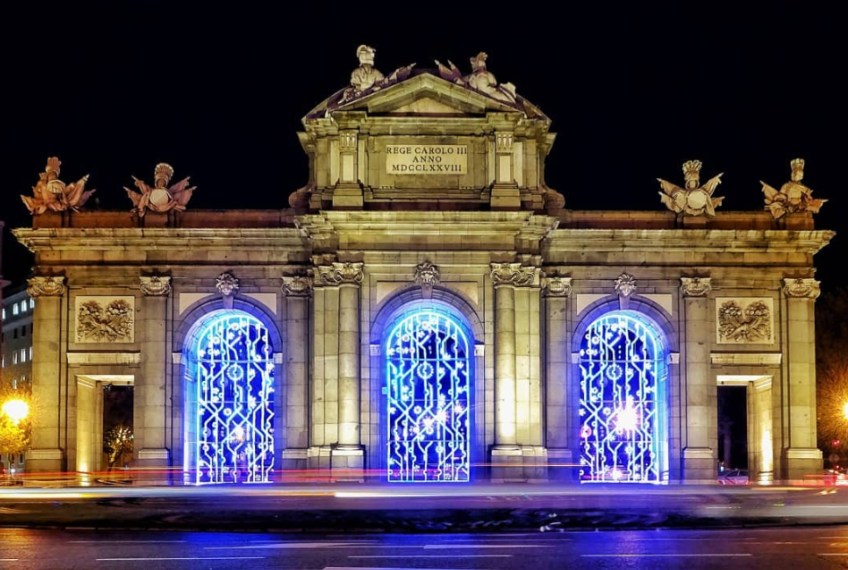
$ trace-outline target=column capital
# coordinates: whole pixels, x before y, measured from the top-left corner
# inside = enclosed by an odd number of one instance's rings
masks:
[[[501,286],[528,287],[538,284],[538,279],[540,272],[539,268],[531,266],[524,266],[519,262],[514,263],[491,263],[491,276],[493,283],[496,288]]]
[[[350,284],[355,285],[359,285],[363,279],[364,275],[363,271],[364,263],[360,262],[333,262],[332,265],[324,265],[316,267],[317,277],[315,284],[317,286],[329,286]]]
[[[572,290],[572,277],[551,276],[551,277],[542,277],[542,284],[543,294],[548,297],[570,297]]]
[[[151,296],[164,297],[169,295],[171,291],[171,277],[166,275],[141,275],[139,278],[140,289],[145,296]]]
[[[685,297],[704,297],[708,296],[712,289],[710,277],[680,277],[681,287],[681,291]]]
[[[813,278],[783,278],[783,291],[786,296],[792,298],[802,298],[815,299],[819,297],[820,293],[820,282]]]
[[[312,277],[308,275],[296,275],[292,276],[283,276],[282,279],[283,283],[282,288],[284,295],[288,297],[307,297],[312,294],[313,282]]]
[[[54,296],[60,297],[64,295],[66,289],[64,276],[35,276],[27,279],[27,294],[31,297]]]

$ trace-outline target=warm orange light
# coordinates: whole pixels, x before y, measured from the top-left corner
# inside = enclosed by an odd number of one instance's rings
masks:
[[[6,402],[2,405],[2,412],[5,414],[16,424],[25,419],[29,413],[29,405],[24,400],[18,399],[13,399]]]
[[[845,418],[848,419],[848,403],[847,401],[844,405],[843,409],[843,413]]]

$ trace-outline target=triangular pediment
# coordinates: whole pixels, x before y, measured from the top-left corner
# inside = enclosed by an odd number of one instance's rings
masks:
[[[503,102],[461,85],[453,83],[424,70],[419,70],[417,74],[389,86],[364,94],[349,101],[333,104],[332,97],[310,113],[312,117],[322,106],[325,113],[362,111],[370,115],[431,116],[459,115],[464,116],[483,116],[489,112],[512,113],[524,114],[522,110],[513,105]]]

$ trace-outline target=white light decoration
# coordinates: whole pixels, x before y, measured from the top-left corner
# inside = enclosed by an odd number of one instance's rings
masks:
[[[452,316],[433,310],[423,309],[409,314],[394,325],[386,340],[385,360],[388,397],[387,407],[388,419],[387,450],[388,482],[468,482],[470,477],[470,384],[471,364],[468,337],[463,328]]]
[[[195,405],[188,407],[187,423],[194,422],[187,433],[186,445],[196,484],[245,483],[270,482],[274,464],[274,373],[273,350],[266,327],[256,318],[244,311],[222,311],[203,326],[196,338],[193,374],[197,392]]]
[[[663,338],[654,326],[633,311],[618,311],[603,316],[590,325],[585,333],[579,354],[580,382],[579,431],[581,457],[580,480],[584,482],[615,482],[664,483],[668,479],[667,451],[666,350],[663,345]]]

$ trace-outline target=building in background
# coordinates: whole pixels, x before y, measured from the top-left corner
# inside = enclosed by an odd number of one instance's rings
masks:
[[[0,272],[0,321],[2,328],[0,335],[0,397],[0,406],[4,405],[6,398],[11,398],[16,392],[28,396],[31,392],[32,364],[33,356],[32,341],[33,333],[32,318],[35,301],[27,295],[25,288],[6,290],[4,295],[4,288],[9,286],[8,282],[3,280]],[[23,454],[11,454],[0,452],[0,463],[7,474],[23,471],[25,458]],[[0,235],[2,235],[2,222],[0,222]]]
[[[683,164],[683,182],[633,191],[658,192],[657,211],[573,211],[545,181],[545,162],[555,139],[548,116],[488,71],[484,53],[472,58],[470,74],[448,66],[405,66],[385,75],[374,68],[374,51],[363,45],[349,83],[306,114],[299,137],[309,161],[309,178],[303,188],[241,188],[270,195],[269,208],[289,199],[288,209],[240,211],[236,192],[231,211],[191,210],[188,179],[173,184],[170,164],[153,165],[154,183],[138,182],[125,211],[86,212],[84,186],[57,182],[60,162],[51,157],[41,180],[57,187],[26,200],[34,224],[13,233],[36,257],[28,292],[35,298],[33,384],[38,409],[27,470],[89,472],[103,467],[103,390],[132,385],[134,466],[178,469],[180,481],[193,484],[280,481],[293,469],[313,469],[335,480],[362,479],[370,472],[389,482],[469,483],[476,480],[650,483],[715,482],[719,459],[718,392],[725,386],[743,386],[747,413],[747,469],[760,481],[792,480],[822,468],[822,452],[816,448],[814,306],[819,289],[812,258],[834,234],[814,227],[816,204],[793,163],[792,182],[765,192],[764,209],[751,212],[720,211],[719,174],[702,183],[697,159]],[[565,188],[567,192],[608,192],[614,207],[615,157],[610,157],[610,172],[599,173],[595,188]]]

